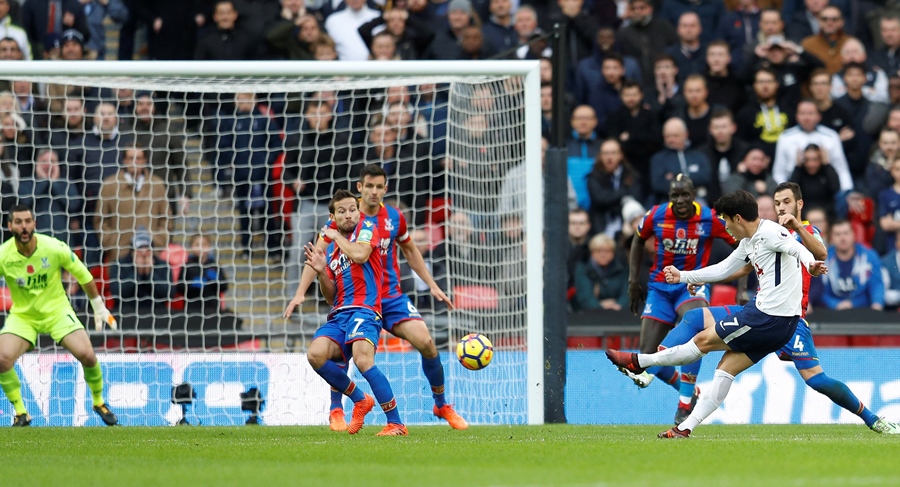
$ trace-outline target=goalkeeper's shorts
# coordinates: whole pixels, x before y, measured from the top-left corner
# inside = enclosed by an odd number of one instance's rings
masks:
[[[84,329],[83,325],[78,319],[74,311],[70,309],[58,314],[40,321],[29,320],[12,313],[7,316],[5,323],[0,333],[6,333],[15,335],[24,339],[30,343],[33,349],[35,345],[39,334],[48,334],[55,342],[60,343],[63,338],[75,331]]]

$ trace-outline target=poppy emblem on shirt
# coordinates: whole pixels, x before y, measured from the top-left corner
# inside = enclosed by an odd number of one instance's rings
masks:
[[[33,274],[35,271],[34,266],[29,264],[26,269],[28,274]]]
[[[686,233],[685,229],[681,228],[680,228],[676,230],[676,238],[681,239],[687,238],[686,237]]]

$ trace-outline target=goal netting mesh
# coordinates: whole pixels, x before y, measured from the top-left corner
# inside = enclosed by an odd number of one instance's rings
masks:
[[[23,76],[10,79],[0,97],[3,214],[17,201],[35,208],[38,231],[66,241],[90,268],[118,322],[119,330],[87,330],[105,368],[107,400],[123,424],[172,424],[184,414],[172,401],[172,387],[188,381],[197,395],[186,416],[194,424],[241,424],[248,414],[241,411],[240,393],[257,386],[267,403],[261,416],[265,424],[326,424],[329,405],[327,385],[310,369],[303,354],[329,309],[315,289],[290,320],[281,316],[300,279],[303,243],[312,240],[327,218],[327,203],[336,189],[355,190],[359,172],[365,164],[380,164],[390,175],[385,203],[400,208],[433,276],[458,307],[453,311],[433,299],[427,286],[401,258],[402,288],[422,313],[441,354],[449,400],[472,423],[526,423],[526,216],[524,84],[521,76],[180,76],[60,76]],[[16,366],[35,425],[97,424],[78,363],[45,336]],[[376,359],[393,387],[406,423],[433,423],[431,389],[422,373],[420,355],[405,342],[383,334]],[[455,358],[455,342],[471,331],[488,335],[498,352],[489,368],[475,372],[463,369]],[[90,325],[88,300],[68,275],[63,283],[84,323]],[[2,400],[0,416],[11,413],[8,401]],[[7,311],[11,305],[8,289],[2,289]],[[353,372],[360,386],[368,387],[358,372]]]

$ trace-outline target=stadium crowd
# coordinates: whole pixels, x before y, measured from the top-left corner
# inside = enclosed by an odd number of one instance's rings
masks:
[[[563,20],[568,26],[566,94],[571,131],[568,142],[570,275],[570,301],[573,309],[624,309],[627,302],[627,249],[641,216],[654,205],[667,202],[668,184],[679,172],[690,176],[697,189],[697,200],[710,205],[723,193],[743,188],[758,196],[762,215],[773,218],[772,190],[780,181],[798,182],[805,197],[804,217],[821,229],[829,244],[828,274],[811,292],[812,307],[894,309],[900,305],[900,7],[893,1],[845,0],[397,0],[383,4],[361,0],[0,0],[0,59],[3,63],[44,59],[261,60],[420,60],[541,59],[541,124],[546,143],[550,136],[552,96],[549,41],[542,35]],[[239,251],[250,254],[254,235],[262,232],[270,262],[297,265],[301,244],[312,239],[327,217],[327,203],[336,189],[351,188],[362,165],[379,162],[389,172],[391,197],[423,231],[412,234],[435,274],[453,264],[452,275],[499,283],[500,306],[518,306],[524,293],[518,278],[524,265],[523,217],[514,201],[523,186],[523,161],[508,158],[523,151],[496,144],[508,129],[496,113],[501,106],[520,110],[500,83],[475,90],[455,124],[448,124],[447,88],[432,84],[345,92],[221,96],[0,81],[0,174],[3,211],[19,199],[35,206],[39,228],[80,248],[87,265],[113,270],[111,292],[119,307],[170,305],[176,295],[196,299],[201,309],[214,309],[225,284],[203,234],[191,238],[192,262],[180,278],[151,269],[169,265],[161,254],[171,241],[172,219],[186,210],[196,189],[185,183],[185,138],[197,138],[221,197],[233,198],[240,228]],[[449,215],[441,211],[444,171],[455,164],[449,184],[464,188]],[[424,284],[410,273],[404,290],[419,291],[417,305],[431,307]],[[466,147],[448,154],[447,130],[457,130]],[[107,42],[110,19],[118,26],[118,42]],[[184,126],[171,118],[173,104],[184,111]]]

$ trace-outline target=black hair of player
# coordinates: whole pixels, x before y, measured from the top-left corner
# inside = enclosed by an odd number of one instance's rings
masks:
[[[715,204],[715,210],[717,214],[724,217],[726,216],[733,219],[738,215],[748,222],[752,222],[758,220],[758,204],[752,194],[744,190],[739,190],[726,194],[719,198]]]
[[[372,178],[381,176],[385,178],[385,183],[387,180],[387,175],[385,170],[378,164],[368,164],[361,169],[359,181],[362,185],[366,177],[372,177]]]
[[[799,185],[795,183],[791,182],[783,182],[778,185],[775,189],[774,194],[783,191],[788,190],[792,191],[793,196],[795,201],[803,200],[801,189]]]
[[[358,200],[356,196],[351,192],[347,190],[341,189],[336,191],[332,199],[329,203],[328,207],[331,214],[334,215],[335,211],[335,207],[338,202],[348,198],[352,198],[356,201],[358,207]]]
[[[683,186],[687,188],[690,192],[695,193],[695,187],[693,182],[691,178],[683,173],[679,173],[674,177],[670,183],[670,192],[676,186]]]
[[[29,212],[33,219],[34,215],[33,209],[29,206],[21,203],[18,203],[11,207],[8,214],[8,220],[11,221],[13,220],[13,214],[21,212]]]

